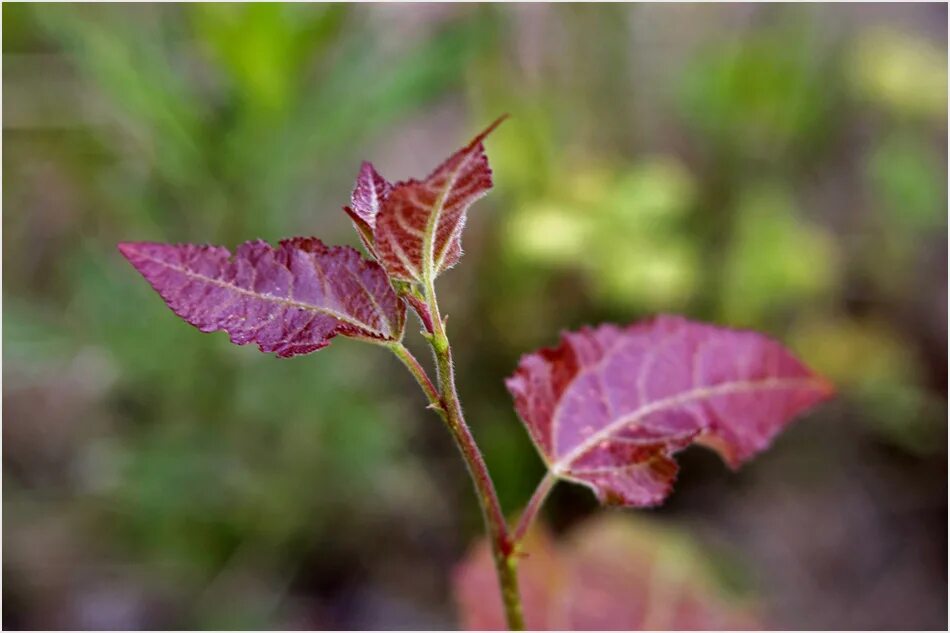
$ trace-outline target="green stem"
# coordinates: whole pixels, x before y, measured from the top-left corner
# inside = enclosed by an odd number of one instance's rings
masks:
[[[401,341],[397,341],[389,344],[388,346],[399,359],[407,368],[419,384],[430,403],[430,408],[434,408],[441,414],[443,413],[441,403],[441,399],[438,391],[431,381],[425,370],[418,361],[407,348],[403,345]]]
[[[463,456],[473,480],[489,533],[508,625],[513,630],[524,630],[524,624],[517,579],[517,562],[502,511],[485,463],[474,439],[465,423],[454,387],[450,350],[443,354],[437,353],[440,376],[449,376],[449,382],[452,386],[451,395],[447,397],[436,389],[419,362],[401,342],[394,342],[387,346],[400,359],[417,381],[430,402],[429,408],[433,409],[443,418]]]
[[[446,422],[453,437],[464,458],[477,493],[486,527],[488,531],[508,627],[512,630],[524,630],[524,621],[517,575],[517,560],[499,500],[482,455],[464,419],[455,384],[451,347],[445,333],[444,322],[440,314],[431,278],[424,281],[425,300],[431,312],[433,331],[428,339],[435,355],[441,396]]]

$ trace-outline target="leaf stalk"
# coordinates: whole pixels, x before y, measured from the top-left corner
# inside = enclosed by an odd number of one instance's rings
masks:
[[[558,480],[556,475],[552,471],[548,470],[543,478],[539,483],[536,489],[522,513],[516,526],[512,534],[511,538],[515,548],[517,550],[525,537],[548,495]]]

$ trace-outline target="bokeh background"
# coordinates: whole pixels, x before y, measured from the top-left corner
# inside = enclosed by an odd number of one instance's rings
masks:
[[[662,509],[624,514],[683,535],[718,569],[724,584],[757,599],[770,626],[787,628],[944,628],[947,623],[947,5],[288,5],[86,6],[3,4],[3,623],[6,628],[453,628],[458,622],[448,577],[482,527],[470,484],[450,440],[396,360],[377,349],[341,339],[315,355],[282,361],[229,343],[223,334],[202,335],[175,317],[114,249],[119,240],[203,241],[233,246],[246,239],[315,234],[332,243],[359,244],[343,212],[360,159],[371,159],[390,180],[423,174],[501,112],[513,115],[487,142],[497,189],[471,211],[462,264],[440,279],[466,410],[509,512],[525,501],[543,471],[502,385],[521,353],[555,343],[559,330],[606,320],[628,322],[662,311],[770,332],[839,384],[840,398],[796,423],[767,453],[735,475],[702,449],[687,450],[676,492]],[[585,488],[561,484],[544,513],[556,534],[601,511]]]

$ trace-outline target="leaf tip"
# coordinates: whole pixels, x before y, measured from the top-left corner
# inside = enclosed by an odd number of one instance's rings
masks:
[[[159,243],[143,241],[136,241],[132,242],[118,242],[117,249],[124,258],[137,269],[141,271],[140,266],[150,257],[156,256],[160,248],[168,246]]]
[[[373,164],[367,160],[363,160],[360,165],[359,175],[364,176],[370,177],[379,175]]]
[[[487,135],[493,131],[510,117],[510,113],[503,113],[498,117],[488,126],[483,134]]]
[[[822,400],[827,400],[837,396],[837,387],[831,380],[819,374],[815,374],[817,389],[819,392]]]
[[[498,117],[491,123],[479,134],[474,138],[470,145],[472,147],[484,141],[485,138],[493,132],[506,120],[511,117],[507,112]]]
[[[117,250],[127,259],[131,259],[137,253],[138,247],[143,243],[139,242],[119,242],[117,245]]]

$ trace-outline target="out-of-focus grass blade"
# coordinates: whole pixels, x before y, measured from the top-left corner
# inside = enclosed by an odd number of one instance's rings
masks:
[[[164,28],[166,12],[155,10],[154,20],[129,19],[113,7],[81,7],[66,5],[45,5],[33,7],[35,19],[63,48],[80,71],[91,77],[132,126],[144,150],[153,152],[156,163],[167,175],[179,181],[187,181],[203,172],[203,159],[200,147],[202,125],[208,114],[202,101],[189,86],[184,68],[175,68],[162,46],[162,33],[152,32]]]
[[[352,145],[363,143],[395,120],[437,97],[461,86],[465,70],[481,28],[480,22],[463,21],[452,25],[397,59],[387,60],[374,44],[370,33],[363,29],[353,33],[334,55],[334,60],[338,60],[301,100],[281,131],[262,146],[247,149],[252,150],[246,169],[247,174],[267,169],[269,177],[256,179],[256,194],[264,207],[286,206],[289,202],[288,194],[297,190],[296,184],[310,177],[315,163],[353,153]]]

